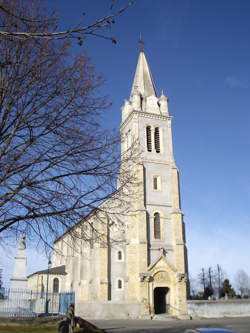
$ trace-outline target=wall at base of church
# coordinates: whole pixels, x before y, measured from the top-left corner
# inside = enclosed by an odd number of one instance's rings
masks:
[[[188,310],[188,315],[194,318],[211,318],[234,317],[241,317],[250,316],[250,299],[243,300],[231,299],[227,300],[218,300],[214,301],[212,300],[208,301],[198,300],[190,300],[187,302]]]
[[[113,302],[115,301],[110,302],[106,301],[107,302],[90,302],[78,301],[75,305],[75,310],[76,316],[79,316],[83,318],[98,319],[119,319],[140,318],[141,304],[137,302]]]

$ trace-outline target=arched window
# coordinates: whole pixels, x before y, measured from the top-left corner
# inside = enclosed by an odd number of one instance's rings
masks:
[[[122,289],[123,287],[123,281],[120,279],[118,279],[117,283],[117,287],[118,289]]]
[[[151,131],[151,126],[147,126],[146,129],[146,133],[147,147],[147,151],[150,152],[152,151],[152,146]]]
[[[53,293],[58,293],[59,291],[59,279],[58,278],[54,278],[53,283]]]
[[[156,127],[154,132],[154,136],[155,148],[156,153],[160,153],[160,134],[159,127]]]
[[[118,261],[122,261],[123,259],[122,252],[120,249],[117,253],[117,259]]]
[[[157,211],[155,214],[154,212],[154,238],[156,239],[160,239],[161,237],[161,232],[160,219],[160,215]]]

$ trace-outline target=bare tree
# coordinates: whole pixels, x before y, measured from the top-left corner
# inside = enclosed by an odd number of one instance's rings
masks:
[[[30,38],[18,40],[11,38],[5,38],[0,41],[1,46],[0,53],[0,234],[2,238],[21,232],[36,236],[46,244],[50,244],[63,232],[74,226],[79,220],[89,222],[84,217],[91,212],[96,215],[105,208],[107,215],[116,209],[126,210],[125,202],[128,198],[126,189],[136,178],[130,168],[126,168],[126,163],[120,164],[119,143],[119,135],[111,131],[103,131],[102,126],[102,114],[108,106],[106,99],[98,96],[98,89],[103,82],[96,74],[90,60],[85,54],[75,57],[70,54],[70,42],[66,41]],[[16,0],[10,0],[7,9],[20,17],[26,17],[24,21],[5,11],[0,12],[1,26],[18,31],[25,29],[35,34],[42,31],[54,31],[56,27],[53,20],[48,19],[43,8],[34,1],[31,7],[29,1],[22,5]],[[123,158],[123,163],[127,160],[132,161],[132,147]],[[112,198],[108,206],[102,205],[107,198]],[[116,179],[119,174],[119,188],[116,187]]]
[[[225,277],[225,273],[221,266],[218,263],[217,266],[213,268],[212,267],[208,267],[208,269],[206,269],[202,268],[201,271],[198,276],[198,280],[200,284],[202,287],[204,295],[205,298],[212,295],[216,294],[219,299],[221,297],[221,293],[220,293],[222,285],[222,281],[223,282]]]
[[[226,275],[227,275],[225,271],[221,265],[217,264],[215,271],[215,285],[217,286],[216,288],[217,290],[217,294],[220,299],[222,297],[221,292],[222,284],[225,279]]]
[[[245,271],[241,269],[236,272],[235,279],[235,284],[239,292],[241,297],[249,295],[250,285],[250,280],[249,276]]]
[[[44,27],[37,28],[37,26],[42,20],[39,12],[32,10],[28,15],[22,11],[20,14],[20,8],[22,5],[22,1],[15,1],[15,6],[13,6],[13,1],[6,0],[2,0],[0,4],[0,14],[11,16],[15,23],[13,26],[5,25],[1,25],[0,38],[10,38],[16,40],[23,40],[32,38],[37,40],[42,39],[54,40],[57,39],[76,39],[79,45],[83,45],[83,40],[88,36],[92,36],[112,41],[112,43],[117,43],[116,39],[107,32],[114,23],[116,18],[129,8],[134,2],[134,0],[130,0],[125,3],[125,5],[118,7],[115,5],[116,1],[112,0],[108,10],[107,14],[93,22],[85,23],[86,19],[85,11],[82,14],[82,18],[74,26],[62,31],[58,31],[49,24],[57,22],[54,14],[46,18],[48,24],[45,30]],[[31,9],[36,1],[33,4],[29,1]],[[22,23],[22,27],[17,23],[21,21]]]
[[[197,296],[199,292],[199,283],[198,279],[194,278],[193,276],[189,275],[190,292],[190,298],[193,299],[197,298]]]
[[[200,284],[202,287],[204,294],[205,292],[205,290],[207,285],[207,281],[205,273],[205,269],[203,268],[202,267],[201,271],[198,276],[198,280]]]

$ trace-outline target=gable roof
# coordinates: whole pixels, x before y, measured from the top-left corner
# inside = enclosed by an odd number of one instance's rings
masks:
[[[49,274],[52,275],[65,275],[67,274],[65,269],[65,265],[60,265],[62,266],[53,267],[49,269]],[[46,274],[48,273],[48,269],[43,269],[45,270],[41,270],[33,273],[28,276],[28,278],[36,274]]]
[[[172,271],[177,272],[176,268],[171,264],[169,260],[165,257],[163,253],[161,253],[157,259],[148,267],[148,271],[152,270],[160,261],[164,261],[166,264]]]

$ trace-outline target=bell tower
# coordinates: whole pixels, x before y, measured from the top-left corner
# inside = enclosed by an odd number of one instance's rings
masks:
[[[158,96],[146,58],[141,46],[131,92],[129,100],[125,100],[124,104],[121,109],[122,114],[121,133],[122,142],[121,147],[122,156],[129,149],[134,141],[138,142],[143,175],[142,188],[143,197],[140,208],[145,214],[132,223],[139,223],[138,229],[142,231],[138,239],[138,244],[145,243],[142,247],[138,248],[139,261],[145,263],[139,268],[140,284],[139,301],[146,303],[143,311],[152,314],[167,312],[172,315],[182,316],[186,315],[187,284],[188,276],[187,253],[185,242],[185,230],[181,206],[178,170],[176,166],[173,153],[172,132],[172,118],[169,114],[168,107],[168,99],[163,92]]]

